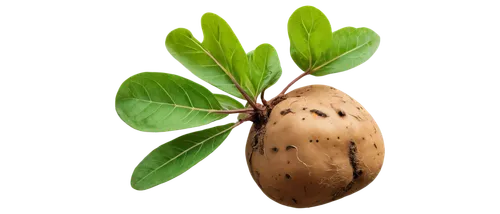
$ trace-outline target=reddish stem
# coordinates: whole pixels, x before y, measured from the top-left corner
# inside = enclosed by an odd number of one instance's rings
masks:
[[[296,78],[285,87],[284,90],[277,96],[283,96],[290,87],[296,82],[303,77],[311,73],[311,70],[307,70],[307,71],[303,73]]]

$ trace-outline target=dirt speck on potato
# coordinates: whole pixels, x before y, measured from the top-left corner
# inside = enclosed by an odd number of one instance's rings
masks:
[[[313,109],[309,111],[320,117],[328,117],[328,115],[321,111],[316,109]]]
[[[360,121],[363,119],[361,117],[357,115],[349,114],[351,116],[357,120]]]
[[[290,108],[283,110],[279,113],[284,116],[285,115],[290,114],[288,113],[293,113]]]
[[[349,146],[349,160],[353,173],[353,180],[358,178],[362,173],[362,169],[358,169],[358,165],[357,150],[356,144],[354,141],[350,141]]]
[[[275,106],[277,105],[284,100],[286,100],[286,96],[281,96],[279,97],[278,97],[271,102],[271,105]]]

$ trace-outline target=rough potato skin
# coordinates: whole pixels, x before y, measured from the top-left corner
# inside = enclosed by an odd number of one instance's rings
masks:
[[[268,197],[281,204],[299,208],[316,206],[336,200],[362,189],[375,179],[382,167],[384,156],[384,146],[381,133],[377,125],[369,113],[356,101],[346,94],[334,88],[323,85],[313,85],[297,89],[287,94],[286,99],[277,104],[270,113],[267,124],[254,124],[248,137],[246,148],[246,156],[249,169],[255,181],[261,189]]]

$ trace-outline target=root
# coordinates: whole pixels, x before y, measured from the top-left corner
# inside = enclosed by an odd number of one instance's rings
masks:
[[[356,145],[354,141],[351,141],[349,145],[349,161],[353,171],[353,180],[357,179],[358,177],[362,175],[363,171],[360,169],[358,169],[358,165],[357,167],[359,161],[357,157],[357,149]]]
[[[330,188],[335,186],[334,184],[344,181],[345,181],[342,176],[338,176],[337,174],[329,177],[323,177],[319,180],[318,184],[323,186],[327,188]],[[341,171],[341,169],[339,169],[335,171]]]
[[[334,171],[338,172],[343,170],[344,169],[340,167],[334,163],[333,158],[327,154],[326,153],[322,153],[329,158],[330,162],[326,162],[326,165],[327,163],[330,167],[331,165],[331,168],[326,170],[327,171]],[[335,169],[335,170],[333,169],[334,167]]]
[[[329,172],[333,172],[331,177],[324,177],[320,178],[320,182],[317,184],[322,185],[323,185],[329,188],[333,186],[333,184],[341,182],[346,180],[344,176],[338,176],[342,174],[341,172],[345,171],[347,169],[342,165],[336,165],[333,160],[328,154],[324,153],[323,154],[328,157],[330,161],[325,162],[329,165],[329,168],[325,171]]]
[[[305,168],[307,168],[309,172],[309,176],[311,176],[311,172],[309,168],[313,166],[314,165],[310,165],[306,163],[300,159],[299,154],[298,148],[294,145],[289,145],[286,150],[290,150],[288,149],[293,148],[296,150],[296,156],[297,160],[305,166],[307,167]]]
[[[358,165],[360,162],[365,170],[364,173],[366,173],[366,175],[367,175],[369,179],[374,180],[376,176],[376,173],[373,172],[363,159],[359,159],[359,161]]]

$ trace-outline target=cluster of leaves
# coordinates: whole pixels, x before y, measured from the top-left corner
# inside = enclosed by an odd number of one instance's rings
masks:
[[[192,81],[173,74],[148,72],[140,73],[129,78],[120,87],[116,97],[116,111],[122,120],[136,130],[151,132],[164,132],[201,126],[223,118],[232,113],[249,113],[262,110],[262,105],[256,105],[258,96],[267,88],[273,85],[280,78],[282,71],[276,50],[270,44],[262,44],[252,51],[246,53],[229,25],[220,17],[211,13],[207,13],[201,18],[204,41],[200,43],[189,30],[182,28],[176,29],[168,34],[165,44],[172,56],[199,78],[237,98],[246,99],[248,107],[244,107],[241,103],[229,96],[211,93],[208,89]],[[288,30],[291,46],[290,50],[293,60],[305,73],[300,76],[308,74],[319,76],[344,71],[359,65],[372,56],[379,44],[379,36],[369,29],[346,27],[332,33],[330,22],[322,12],[312,6],[305,6],[296,10],[289,19]],[[232,129],[249,118],[242,118],[237,122],[215,127],[185,135],[166,143],[154,150],[137,166],[133,173],[131,183],[132,187],[138,190],[148,189],[165,182],[183,173],[214,151],[225,139]],[[286,92],[289,84],[282,93]]]

